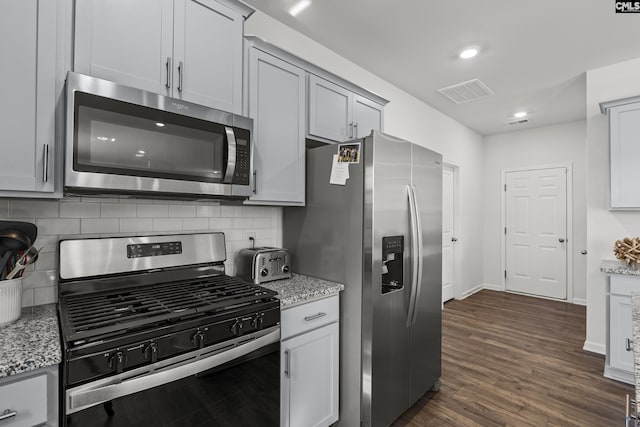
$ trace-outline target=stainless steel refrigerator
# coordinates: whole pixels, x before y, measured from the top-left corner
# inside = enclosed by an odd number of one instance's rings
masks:
[[[430,389],[438,390],[441,367],[442,155],[409,142],[375,131],[364,139],[307,150],[306,207],[285,208],[283,243],[292,253],[293,272],[344,283],[345,289],[340,298],[340,426],[388,426]],[[348,178],[343,186],[339,177],[348,168]]]

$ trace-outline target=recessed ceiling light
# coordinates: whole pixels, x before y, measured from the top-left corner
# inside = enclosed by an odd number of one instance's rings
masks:
[[[311,0],[300,0],[289,9],[290,16],[291,15],[295,17],[296,16],[305,9],[311,4]]]
[[[156,124],[155,122],[156,126],[160,127],[164,127],[165,125],[164,123],[160,122],[156,122]]]
[[[523,111],[519,111],[521,112],[517,112],[512,116],[515,118],[522,118],[526,116],[527,116],[527,112]]]
[[[475,57],[479,52],[480,51],[476,48],[468,48],[460,52],[459,57],[463,59],[469,59]]]

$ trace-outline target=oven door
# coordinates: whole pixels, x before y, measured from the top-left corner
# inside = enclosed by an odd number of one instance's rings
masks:
[[[209,195],[214,196],[236,196],[233,186],[250,191],[250,121],[232,114],[181,101],[79,74],[69,73],[67,81],[67,139],[65,177],[65,187],[70,191],[81,189],[108,192],[137,192]]]
[[[112,427],[133,426],[280,426],[280,331],[277,327],[265,331],[246,342],[227,343],[204,349],[132,371],[69,389],[65,391],[65,411],[61,425],[72,426],[108,426]]]

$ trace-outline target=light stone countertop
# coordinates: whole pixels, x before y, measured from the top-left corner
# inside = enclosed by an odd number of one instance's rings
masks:
[[[291,279],[278,280],[259,284],[263,287],[278,292],[278,297],[281,302],[281,308],[284,309],[315,300],[339,294],[340,291],[344,290],[344,285],[339,283],[333,282],[293,273]]]
[[[614,260],[603,260],[600,267],[600,271],[608,274],[631,275],[636,276],[640,276],[640,266],[630,266],[620,261]]]
[[[56,304],[47,304],[38,306],[23,308],[21,316],[16,322],[0,327],[0,378],[55,365],[61,362],[61,350]]]
[[[636,394],[635,398],[636,402],[640,402],[640,293],[634,293],[632,295],[632,330],[633,344],[634,364],[634,368],[635,390]],[[636,411],[638,411],[638,407],[636,405]]]

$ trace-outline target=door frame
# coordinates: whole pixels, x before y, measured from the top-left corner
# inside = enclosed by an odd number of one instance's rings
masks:
[[[461,222],[460,195],[460,181],[459,176],[460,168],[458,165],[444,159],[442,164],[443,168],[447,167],[453,169],[453,201],[454,209],[453,226],[455,237],[458,239],[453,248],[454,258],[454,274],[452,282],[454,299],[459,300],[463,298],[461,290],[457,283],[461,275],[461,269],[460,262],[458,261],[461,250],[460,248],[464,243],[460,237],[461,233],[460,226]]]
[[[560,300],[573,303],[573,290],[574,286],[573,281],[573,177],[572,162],[568,163],[563,163],[544,165],[537,165],[525,167],[503,169],[501,175],[501,185],[500,189],[501,197],[501,225],[500,230],[501,254],[500,285],[501,291],[506,291],[506,280],[504,276],[504,272],[506,268],[506,236],[504,232],[506,225],[506,191],[504,190],[506,185],[506,174],[510,172],[517,172],[557,168],[566,168],[566,226],[567,260],[566,269],[567,296],[565,300]],[[559,299],[540,296],[535,296],[541,298],[555,300]]]

